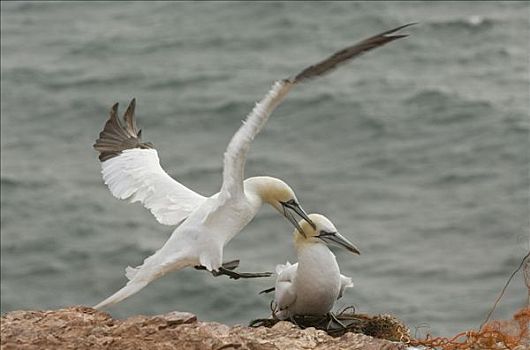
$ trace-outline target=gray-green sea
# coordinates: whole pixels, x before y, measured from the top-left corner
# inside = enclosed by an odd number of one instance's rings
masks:
[[[213,194],[220,188],[223,150],[245,116],[276,79],[283,78],[360,39],[411,21],[420,23],[405,30],[410,36],[367,54],[330,75],[297,88],[277,110],[251,147],[245,175],[271,175],[289,182],[306,210],[327,215],[341,232],[361,248],[361,257],[335,250],[342,273],[352,277],[356,286],[337,302],[337,308],[354,304],[358,312],[395,314],[413,327],[428,325],[434,335],[447,335],[480,325],[509,276],[529,249],[529,160],[530,154],[529,85],[530,6],[522,2],[19,2],[1,3],[1,310],[58,308],[74,304],[94,305],[125,284],[124,267],[138,265],[165,242],[173,228],[160,225],[143,206],[115,200],[101,181],[99,161],[92,147],[113,103],[120,102],[122,110],[132,97],[137,97],[137,117],[145,139],[155,144],[166,172],[202,194]],[[256,294],[274,283],[272,279],[234,281],[191,269],[167,275],[109,311],[116,316],[163,313],[175,310],[195,312],[201,319],[234,324],[269,315],[270,297]],[[225,260],[240,258],[243,271],[273,270],[276,264],[294,260],[291,224],[265,206],[254,220],[225,249]],[[508,318],[527,301],[527,292],[521,276],[516,276],[493,317]]]

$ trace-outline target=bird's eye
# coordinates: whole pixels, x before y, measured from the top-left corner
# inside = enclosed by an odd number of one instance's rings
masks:
[[[319,236],[322,237],[328,236],[332,236],[336,233],[332,232],[328,232],[323,230],[319,232]]]
[[[290,200],[286,202],[286,204],[293,205],[297,205],[296,201],[294,199],[290,199]]]

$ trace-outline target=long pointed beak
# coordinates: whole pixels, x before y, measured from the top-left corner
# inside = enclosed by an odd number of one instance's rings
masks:
[[[355,254],[360,255],[360,252],[358,248],[346,238],[339,233],[337,232],[333,232],[335,233],[326,233],[328,234],[317,236],[321,239],[327,244],[333,243],[348,250],[349,251]]]
[[[297,214],[314,228],[316,227],[312,220],[308,216],[308,215],[299,204],[281,203],[283,208],[283,214],[304,237],[306,237],[305,233],[299,224],[298,221],[290,210]]]

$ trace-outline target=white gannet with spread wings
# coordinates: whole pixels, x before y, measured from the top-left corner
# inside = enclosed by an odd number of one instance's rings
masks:
[[[170,177],[161,167],[156,149],[151,143],[141,141],[141,131],[137,128],[135,120],[135,99],[127,109],[122,123],[117,116],[117,103],[112,107],[109,118],[94,147],[100,154],[103,180],[115,197],[141,203],[149,210],[161,224],[178,226],[164,245],[137,268],[126,268],[127,285],[94,307],[99,308],[116,303],[136,293],[154,280],[169,272],[192,266],[200,265],[213,272],[222,270],[223,246],[252,220],[263,203],[268,203],[280,212],[303,234],[293,213],[297,214],[311,225],[313,224],[299,204],[294,192],[284,181],[270,177],[254,177],[244,180],[244,165],[251,142],[264,126],[269,116],[295,85],[328,72],[337,66],[365,52],[406,36],[393,33],[407,26],[405,25],[369,38],[338,52],[321,62],[305,69],[294,77],[277,81],[263,99],[257,103],[239,129],[231,139],[224,155],[223,182],[220,192],[210,197],[205,197],[191,190]]]

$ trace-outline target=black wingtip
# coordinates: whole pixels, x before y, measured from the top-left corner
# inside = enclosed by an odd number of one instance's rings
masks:
[[[388,42],[403,38],[409,37],[411,35],[407,34],[398,34],[394,35],[385,35],[384,37],[391,40],[388,40]]]
[[[407,23],[409,24],[402,25],[393,29],[387,31],[380,34],[378,35],[386,35],[394,33],[398,31],[407,27],[409,27],[418,24],[418,22],[413,22],[411,23]],[[404,35],[407,36],[409,35]]]
[[[135,137],[137,137],[138,132],[135,119],[135,110],[136,100],[134,97],[129,104],[126,111],[123,116],[124,121],[127,127],[126,129],[130,136]]]
[[[141,133],[137,128],[135,120],[135,109],[136,99],[133,97],[123,117],[123,122],[121,122],[117,115],[119,103],[115,103],[111,108],[109,118],[105,124],[103,130],[100,132],[99,137],[93,147],[100,153],[99,158],[102,162],[119,155],[124,150],[134,148],[147,149],[155,147],[150,142],[141,142]]]
[[[133,99],[129,104],[124,114],[124,118],[127,118],[125,117],[130,116],[134,115],[135,107],[135,99]]]
[[[134,112],[136,103],[136,100],[133,98],[129,104],[125,113],[126,114],[131,113],[129,112]]]
[[[116,102],[116,103],[112,105],[110,112],[110,117],[112,117],[113,118],[117,116],[118,108],[119,107],[119,103]]]
[[[351,46],[338,51],[324,60],[314,65],[309,66],[303,70],[293,78],[289,78],[288,81],[293,84],[298,83],[324,75],[335,69],[338,66],[376,48],[383,46],[388,43],[408,36],[408,34],[400,34],[390,35],[404,28],[414,25],[415,23],[408,23],[367,38]]]

